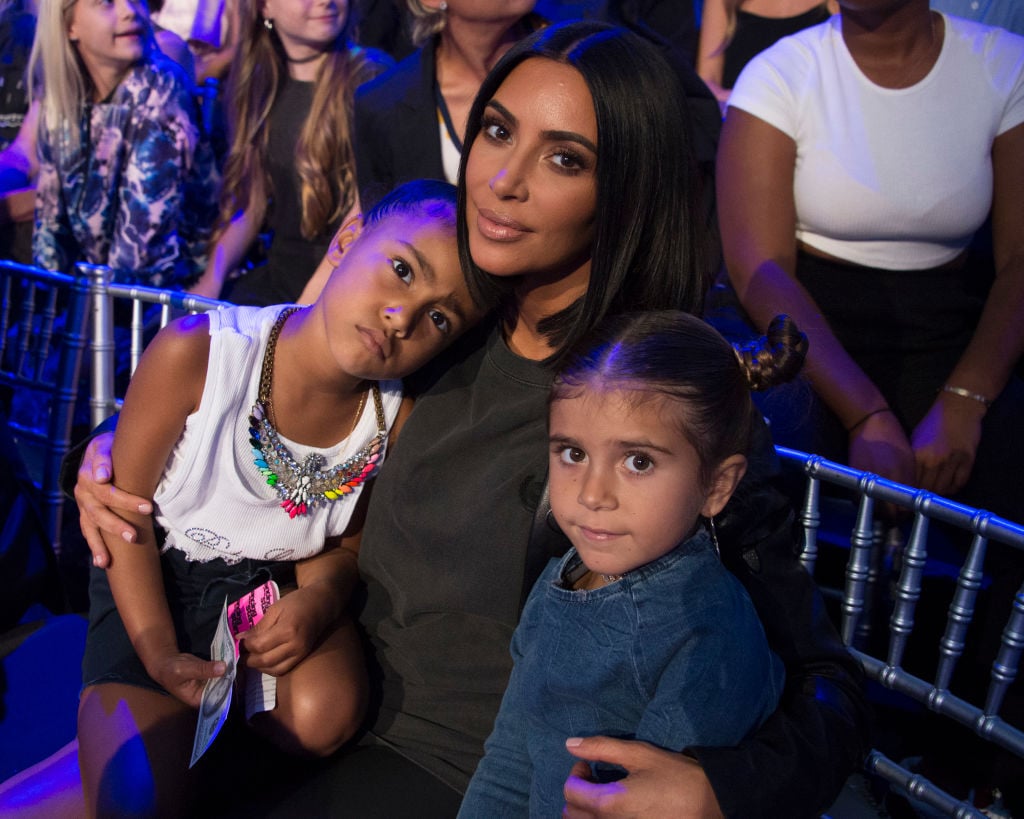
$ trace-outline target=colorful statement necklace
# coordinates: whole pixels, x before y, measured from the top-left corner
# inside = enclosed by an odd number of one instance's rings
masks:
[[[272,422],[271,384],[277,340],[287,318],[301,308],[291,307],[283,310],[270,332],[262,364],[258,396],[249,418],[249,440],[256,467],[282,499],[280,505],[293,519],[320,505],[332,502],[349,494],[372,475],[380,462],[387,433],[379,386],[375,381],[371,388],[377,423],[377,432],[367,445],[336,466],[325,470],[326,459],[318,453],[309,454],[300,465],[285,446]],[[365,394],[357,408],[349,438],[354,432],[366,401]]]

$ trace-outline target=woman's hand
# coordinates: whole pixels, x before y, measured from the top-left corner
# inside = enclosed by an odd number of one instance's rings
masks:
[[[190,707],[199,708],[203,690],[208,679],[224,676],[226,665],[223,661],[205,661],[191,654],[172,652],[150,661],[146,667],[147,673],[174,697]]]
[[[74,489],[75,499],[79,509],[81,528],[93,557],[93,564],[99,568],[107,568],[110,562],[109,553],[102,537],[102,531],[128,542],[136,542],[138,535],[137,529],[118,514],[136,512],[145,515],[152,514],[152,503],[147,499],[120,490],[111,483],[113,477],[112,470],[111,450],[114,437],[113,433],[102,433],[92,440],[85,450]]]
[[[869,416],[849,433],[849,464],[853,468],[873,473],[897,482],[912,485],[915,478],[914,452],[900,423],[892,412],[884,412]]]
[[[683,754],[667,751],[642,742],[613,739],[604,737],[591,737],[584,739],[572,739],[567,742],[567,749],[580,759],[622,765],[629,773],[623,780],[604,784],[589,782],[589,766],[584,762],[577,762],[564,786],[566,805],[563,816],[592,819],[599,817],[671,817],[675,819],[720,819],[722,815],[717,799],[701,766]]]
[[[287,673],[307,657],[336,618],[337,602],[329,598],[330,592],[319,587],[301,587],[286,594],[269,608],[259,623],[243,635],[243,645],[247,653],[246,666],[276,677]]]
[[[981,436],[982,421],[987,408],[978,401],[940,391],[936,400],[912,433],[911,442],[916,462],[916,485],[945,497],[954,494],[965,485],[971,473]]]

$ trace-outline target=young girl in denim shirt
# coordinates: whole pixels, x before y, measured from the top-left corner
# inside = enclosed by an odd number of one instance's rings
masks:
[[[553,382],[549,418],[551,511],[573,546],[560,560],[553,560],[532,591],[511,644],[515,666],[483,758],[469,786],[459,817],[558,816],[563,812],[563,788],[575,762],[567,749],[577,736],[606,735],[642,740],[669,750],[738,743],[775,709],[783,684],[783,665],[769,648],[759,620],[743,587],[719,561],[713,519],[723,508],[744,473],[753,424],[759,422],[749,391],[792,377],[803,361],[807,341],[786,317],[778,317],[761,343],[738,352],[707,324],[686,313],[667,311],[620,316],[581,345]],[[625,775],[606,766],[591,775],[606,781]]]

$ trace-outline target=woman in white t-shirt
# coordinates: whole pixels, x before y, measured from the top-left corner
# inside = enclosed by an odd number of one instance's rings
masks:
[[[841,15],[780,42],[754,59],[740,77],[729,103],[718,159],[719,212],[728,274],[748,315],[762,329],[775,314],[788,312],[811,337],[806,373],[826,412],[805,445],[827,450],[829,441],[846,447],[850,465],[974,503],[1021,520],[1021,494],[1004,475],[1022,462],[1024,387],[1012,373],[1024,347],[1024,213],[1018,197],[1024,186],[1024,38],[930,11],[927,0],[840,0]],[[985,278],[968,261],[968,245],[991,211],[995,276],[985,297]],[[781,414],[768,407],[779,441],[788,422],[816,417],[805,407],[791,405]]]

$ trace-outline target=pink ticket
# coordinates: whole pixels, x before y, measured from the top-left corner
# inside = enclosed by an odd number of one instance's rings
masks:
[[[239,637],[258,623],[272,604],[280,598],[278,585],[271,579],[227,606],[228,627],[234,640],[236,659],[239,654]],[[257,713],[272,710],[276,705],[276,679],[266,674],[242,667],[239,674],[246,719],[249,720]]]
[[[228,605],[227,609],[228,623],[232,636],[237,640],[240,635],[254,626],[260,621],[269,607],[280,598],[278,585],[272,580],[270,580]]]

